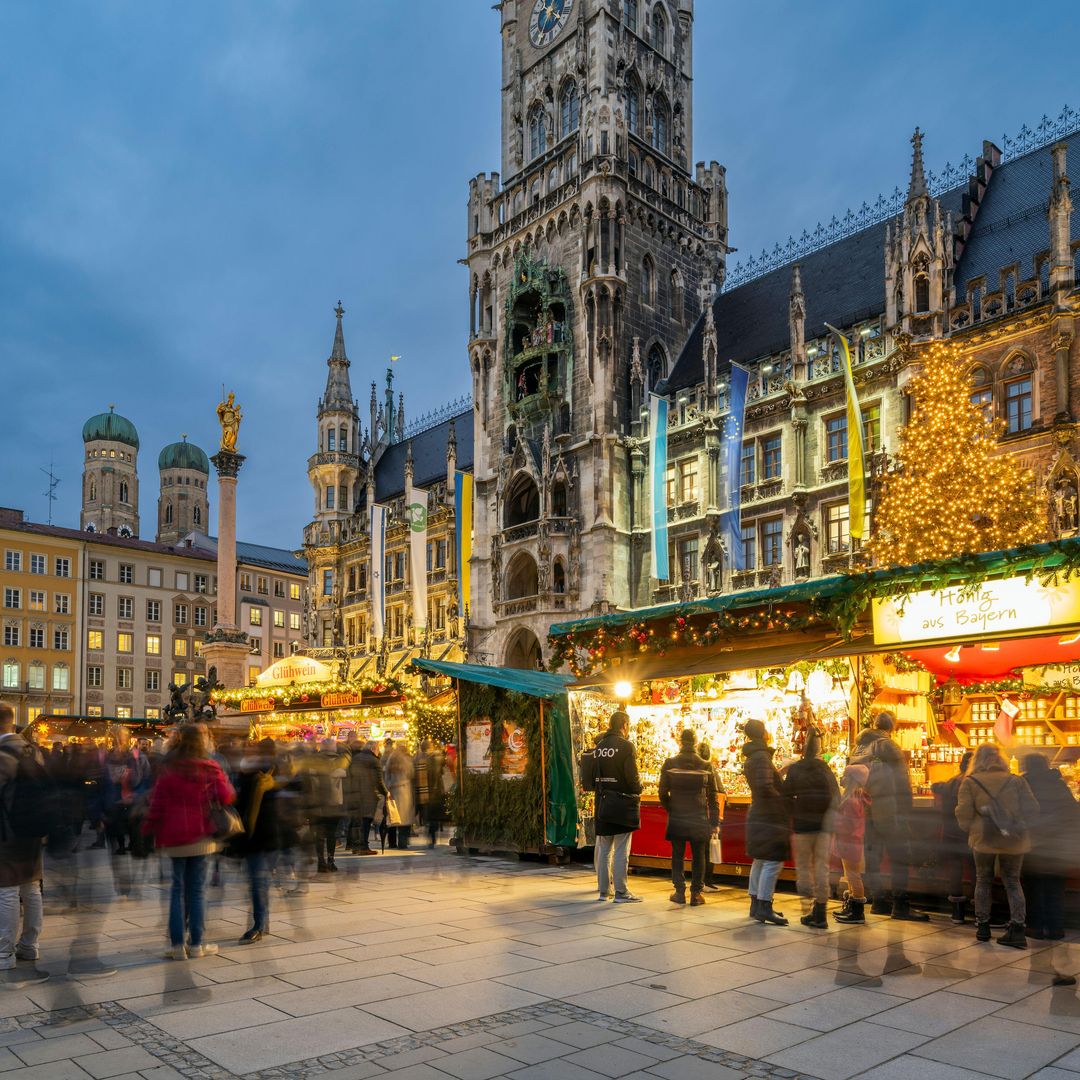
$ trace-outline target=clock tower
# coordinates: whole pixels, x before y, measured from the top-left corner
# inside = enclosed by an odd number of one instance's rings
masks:
[[[715,162],[692,166],[692,0],[504,0],[499,5],[502,42],[502,173],[481,174],[469,183],[467,253],[470,305],[469,355],[473,379],[475,491],[469,653],[490,663],[532,667],[543,661],[549,624],[576,616],[646,603],[650,579],[641,416],[648,392],[659,388],[698,318],[702,302],[721,285],[727,246],[725,170]]]

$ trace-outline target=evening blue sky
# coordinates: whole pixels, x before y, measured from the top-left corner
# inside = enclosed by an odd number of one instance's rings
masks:
[[[140,429],[142,536],[154,535],[158,450],[183,432],[212,453],[217,443],[216,406],[223,381],[244,405],[238,530],[241,538],[294,548],[313,509],[305,461],[314,448],[314,415],[333,335],[333,305],[342,299],[354,393],[365,410],[371,380],[381,380],[391,353],[410,418],[468,390],[466,273],[463,267],[467,179],[499,167],[500,21],[489,0],[336,0],[167,3],[156,0],[2,0],[0,16],[0,361],[6,403],[0,433],[3,474],[0,502],[45,520],[44,474],[51,456],[61,481],[54,523],[78,527],[82,421],[112,403]],[[1079,101],[1072,67],[1080,15],[996,2],[970,5],[697,0],[694,157],[727,165],[732,241],[742,258],[907,182],[911,129],[922,125],[931,169]]]

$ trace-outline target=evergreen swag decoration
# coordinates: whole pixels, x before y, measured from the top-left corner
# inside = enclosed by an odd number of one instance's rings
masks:
[[[490,717],[492,722],[491,772],[475,773],[466,771],[464,730],[460,750],[461,778],[453,797],[453,813],[465,845],[498,850],[537,851],[544,845],[543,812],[544,785],[541,771],[540,702],[537,698],[496,687],[459,680],[458,687],[461,721],[463,729],[470,719]],[[504,779],[502,775],[502,723],[505,719],[516,723],[525,729],[528,760],[523,778]]]
[[[954,343],[937,342],[922,351],[920,371],[910,383],[913,407],[910,422],[901,429],[897,467],[886,476],[875,516],[875,533],[868,546],[878,566],[906,566],[932,559],[946,559],[974,552],[998,551],[1036,542],[1046,536],[1045,508],[1036,491],[1033,475],[998,445],[1002,422],[988,422],[981,410],[971,403],[971,390],[960,351]]]

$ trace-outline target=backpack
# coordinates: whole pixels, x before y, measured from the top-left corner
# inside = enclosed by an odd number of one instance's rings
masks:
[[[988,799],[988,813],[982,816],[984,842],[993,845],[1010,841],[1022,835],[1027,830],[1027,823],[1019,816],[1013,813],[999,802],[975,776],[968,777],[985,793]],[[1011,776],[1002,787],[1003,792],[1012,781]]]
[[[59,809],[55,788],[45,768],[31,747],[24,744],[22,751],[9,740],[0,746],[0,751],[18,759],[16,774],[0,789],[0,839],[7,841],[13,839],[41,839],[49,835],[60,825],[62,816]]]

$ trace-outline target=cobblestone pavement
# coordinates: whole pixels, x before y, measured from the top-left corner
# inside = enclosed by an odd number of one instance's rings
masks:
[[[49,915],[40,964],[51,980],[0,993],[0,1075],[27,1080],[149,1080],[320,1077],[353,1080],[386,1075],[402,1080],[594,1080],[611,1076],[645,1080],[734,1080],[739,1077],[810,1077],[822,1080],[971,1080],[986,1077],[1080,1080],[1080,1002],[1075,987],[1052,987],[1052,975],[1080,972],[1080,944],[1017,951],[975,943],[972,927],[873,920],[865,928],[763,928],[747,920],[745,894],[733,889],[710,895],[704,908],[675,907],[666,901],[670,888],[660,877],[635,877],[642,905],[597,903],[590,872],[492,859],[465,859],[440,851],[342,859],[342,874],[318,878],[303,896],[273,896],[273,934],[248,947],[235,943],[247,925],[247,906],[240,878],[226,873],[224,887],[213,888],[208,938],[221,944],[220,955],[186,963],[162,960],[165,891],[151,862],[152,882],[133,885],[134,899],[100,899],[101,955],[121,968],[110,978],[82,979],[65,975],[70,944],[87,933],[86,916]],[[795,898],[783,897],[790,916],[798,912]]]

